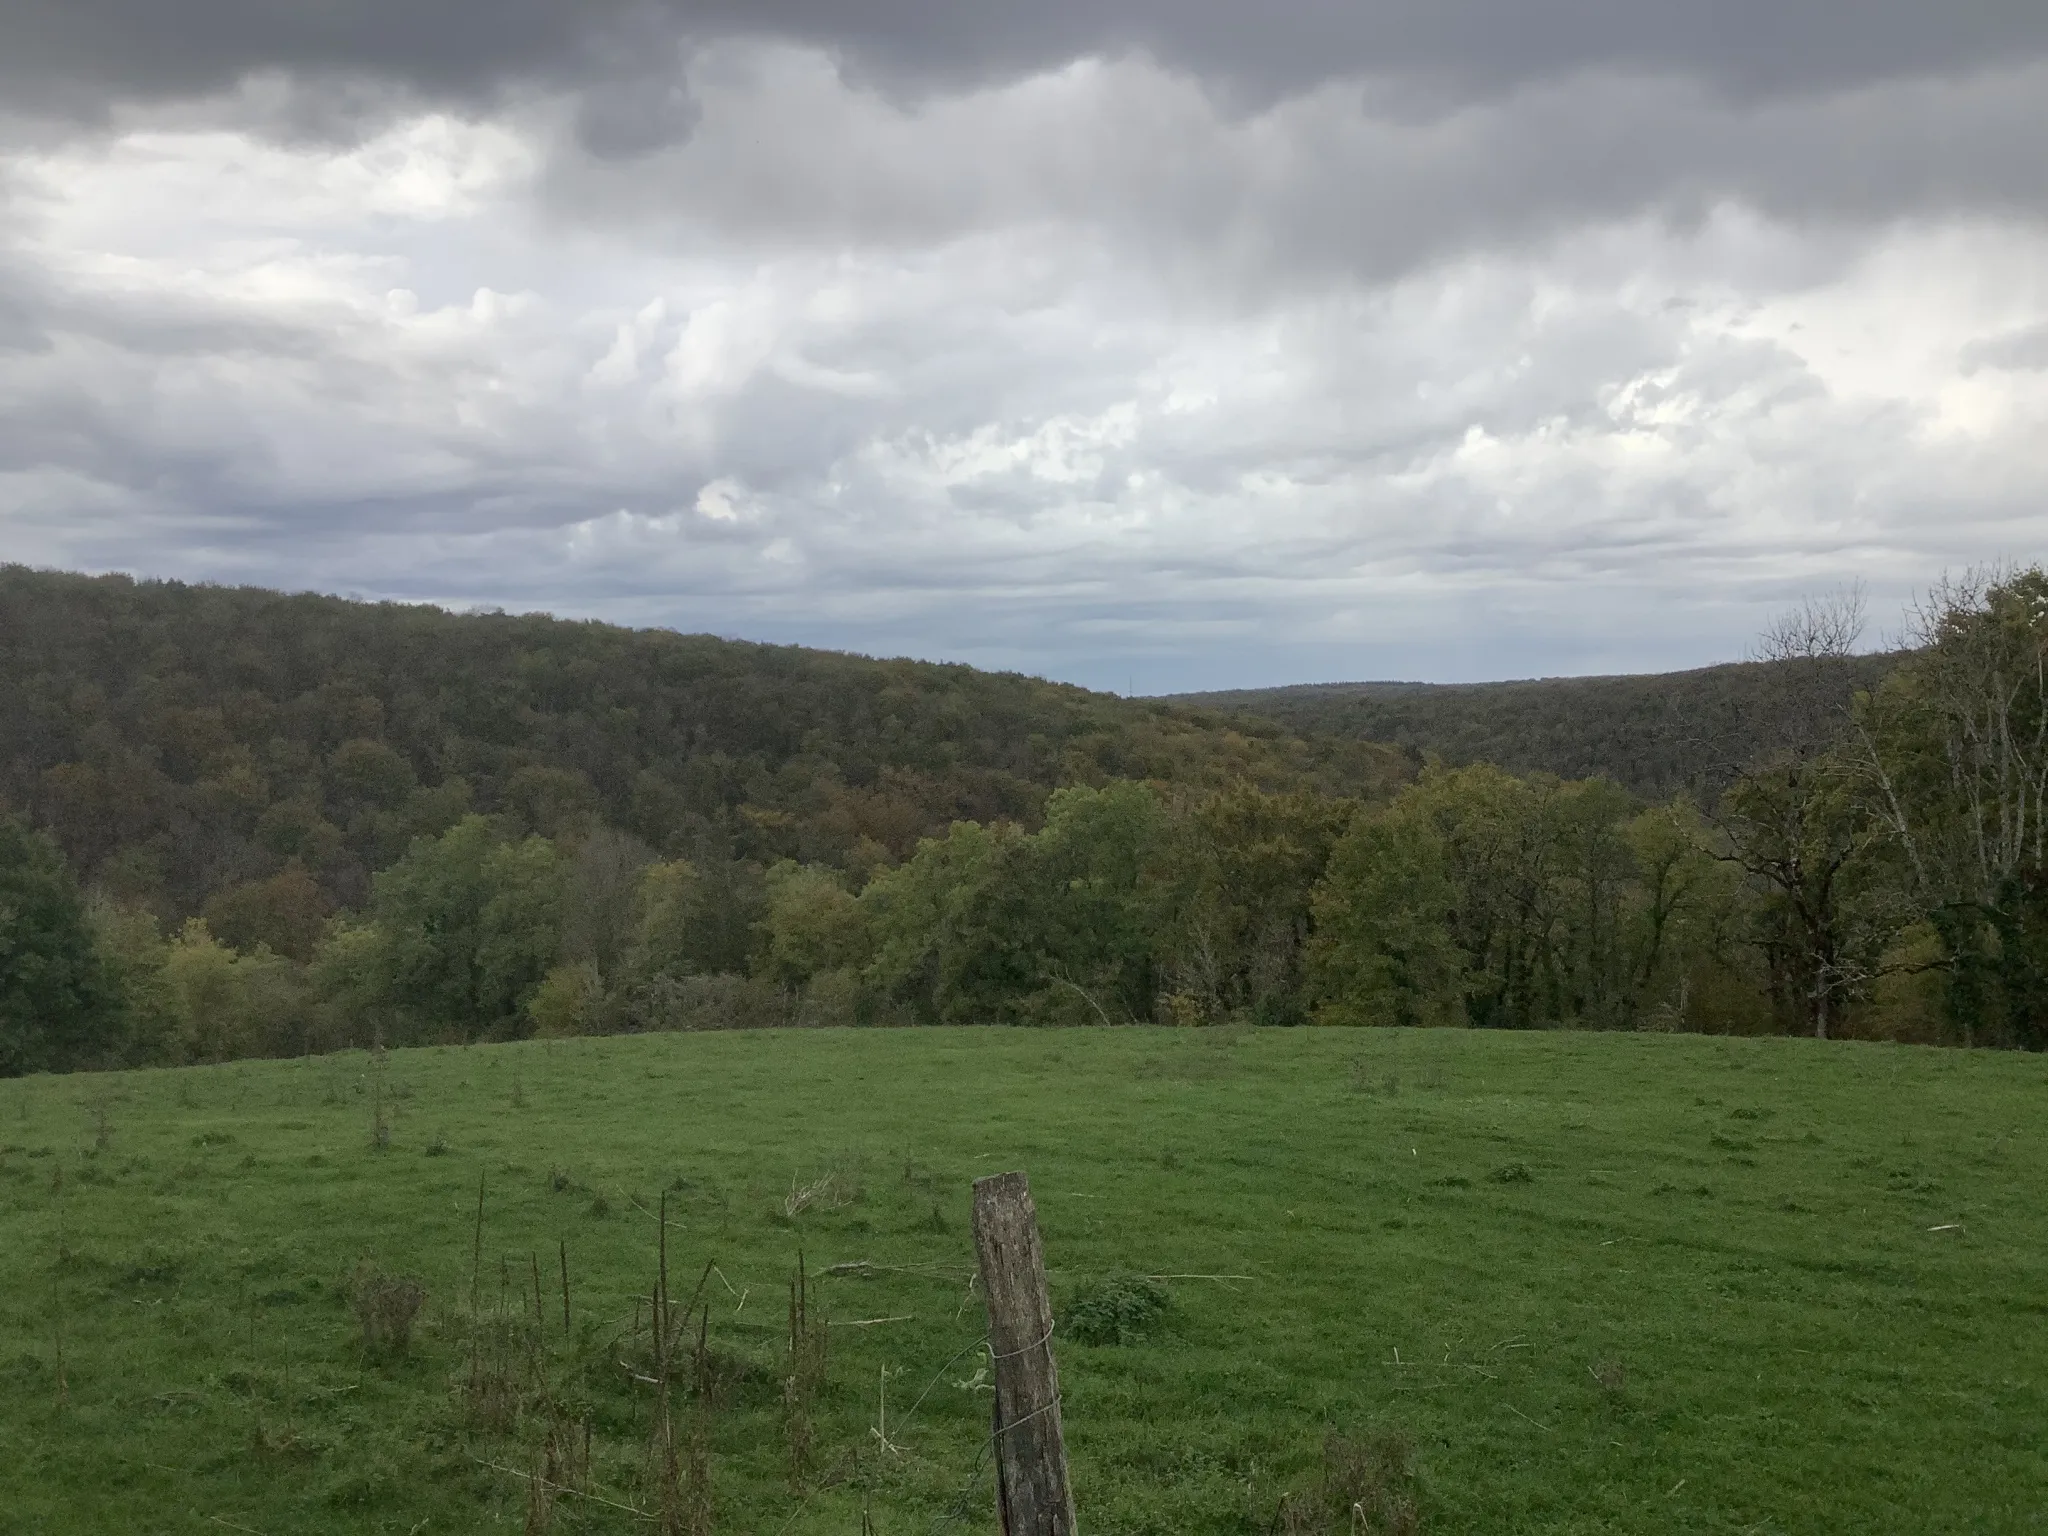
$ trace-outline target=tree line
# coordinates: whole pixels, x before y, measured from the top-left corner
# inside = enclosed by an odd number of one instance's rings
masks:
[[[587,801],[543,825],[516,806],[466,811],[412,836],[345,907],[300,857],[216,893],[197,914],[169,917],[110,882],[77,879],[54,835],[14,817],[0,832],[0,1071],[296,1053],[341,1046],[775,1024],[1338,1024],[1784,1032],[2043,1049],[2048,1031],[2048,575],[2032,569],[1939,586],[1916,615],[1915,645],[1874,686],[1842,699],[1838,680],[1859,628],[1853,602],[1811,604],[1775,626],[1764,645],[1781,669],[1770,743],[1714,797],[1646,800],[1609,781],[1431,763],[1398,787],[1357,794],[1320,784],[1105,776],[1048,790],[1032,815],[967,816],[863,862],[777,853],[734,839],[660,844]]]

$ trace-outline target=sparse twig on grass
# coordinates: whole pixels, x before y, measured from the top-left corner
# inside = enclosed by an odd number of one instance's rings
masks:
[[[629,1514],[644,1522],[655,1523],[657,1517],[636,1506],[605,1497],[590,1491],[581,1490],[559,1483],[550,1486],[551,1493],[562,1493]],[[472,1455],[468,1458],[477,1465],[522,1480],[531,1480],[534,1475]]]
[[[569,1274],[566,1253],[566,1240],[559,1240],[559,1250],[563,1325],[565,1337],[571,1330],[571,1308]]]
[[[485,1174],[479,1173],[479,1179],[473,1245],[472,1279],[470,1291],[470,1308],[473,1315],[480,1307],[480,1274],[481,1248],[484,1222]]]

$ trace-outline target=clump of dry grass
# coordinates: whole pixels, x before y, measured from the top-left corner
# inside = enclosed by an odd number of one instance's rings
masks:
[[[359,1263],[350,1281],[349,1297],[358,1322],[366,1353],[402,1357],[410,1348],[413,1325],[427,1297],[424,1287],[412,1277],[386,1273],[367,1259]]]
[[[792,1176],[790,1192],[782,1202],[781,1209],[784,1220],[793,1220],[808,1209],[834,1210],[863,1201],[866,1195],[864,1162],[857,1153],[840,1154],[824,1172],[807,1183],[800,1183]]]
[[[1357,1436],[1333,1432],[1324,1439],[1320,1485],[1304,1495],[1283,1497],[1271,1529],[1286,1536],[1327,1536],[1340,1532],[1356,1536],[1419,1536],[1424,1527],[1413,1492],[1412,1442],[1396,1430],[1373,1430]]]

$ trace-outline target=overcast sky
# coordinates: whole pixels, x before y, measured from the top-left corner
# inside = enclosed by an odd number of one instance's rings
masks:
[[[1881,624],[1941,569],[2043,555],[2048,513],[2048,5],[2032,0],[1114,0],[491,0],[11,0],[0,16],[0,559],[527,610],[1000,666],[1137,692],[1351,678],[1464,679],[1690,666],[1739,655],[1773,609],[1860,578]]]

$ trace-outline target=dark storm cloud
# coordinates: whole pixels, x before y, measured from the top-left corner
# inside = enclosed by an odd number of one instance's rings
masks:
[[[0,82],[12,103],[85,111],[114,100],[156,100],[216,92],[257,71],[380,78],[426,95],[482,98],[522,82],[580,86],[623,78],[629,85],[593,105],[594,119],[622,141],[688,128],[688,107],[649,83],[668,72],[678,46],[733,36],[770,36],[830,48],[875,76],[910,86],[996,79],[1090,54],[1142,49],[1168,64],[1261,93],[1285,93],[1337,75],[1397,76],[1450,92],[1488,91],[1535,79],[1598,69],[1690,75],[1738,95],[1800,91],[1906,74],[1955,72],[2037,56],[2048,46],[2048,7],[2035,0],[1859,0],[1387,0],[1109,0],[1059,0],[1027,6],[1000,0],[358,0],[14,0],[0,26]]]
[[[1879,224],[1903,211],[1934,214],[2048,209],[2048,162],[2036,148],[2048,126],[2048,67],[2017,68],[1968,79],[1918,79],[1812,96],[1740,104],[1699,84],[1614,76],[1551,82],[1419,121],[1405,120],[1380,91],[1335,87],[1282,102],[1250,120],[1223,112],[1194,84],[1135,64],[1097,68],[907,109],[849,87],[813,55],[750,60],[743,52],[706,56],[699,71],[703,113],[689,140],[624,164],[567,155],[551,165],[549,202],[566,215],[642,227],[652,238],[910,249],[997,228],[1059,223],[1115,243],[1134,270],[1213,283],[1219,277],[1255,296],[1294,276],[1382,281],[1443,254],[1519,245],[1640,212],[1692,226],[1730,200],[1802,226]]]

